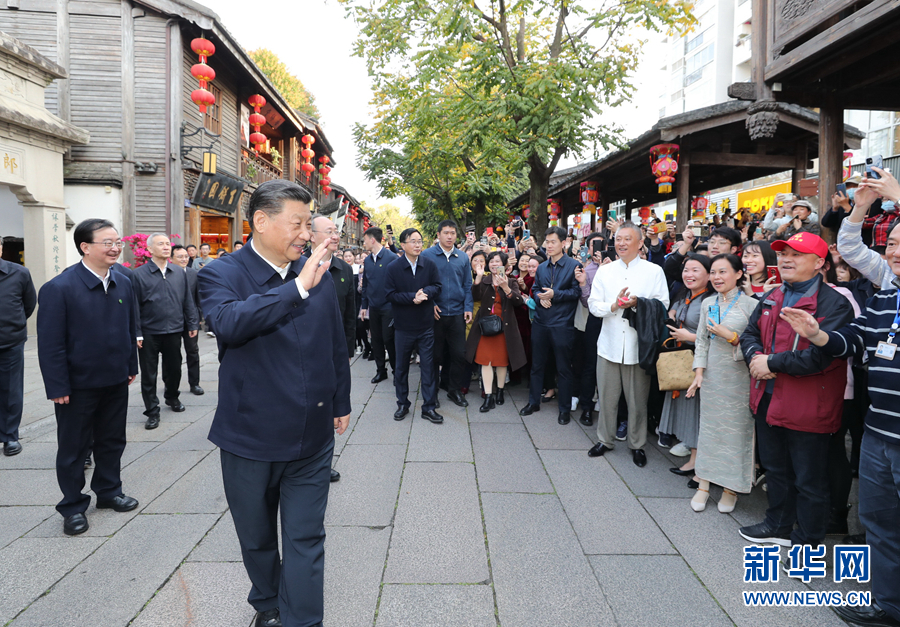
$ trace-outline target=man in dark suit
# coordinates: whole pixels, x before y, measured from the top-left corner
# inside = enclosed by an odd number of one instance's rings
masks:
[[[262,183],[251,196],[247,213],[253,235],[246,246],[199,271],[202,308],[215,330],[219,349],[219,402],[208,439],[220,447],[224,489],[241,547],[244,564],[252,585],[248,600],[257,611],[256,627],[304,627],[322,623],[324,607],[324,521],[335,432],[344,433],[350,418],[350,371],[344,332],[329,266],[321,262],[328,254],[327,245],[319,245],[307,260],[301,256],[311,234],[310,191],[288,180],[278,179]],[[283,555],[279,557],[277,531],[279,505],[282,519]]]
[[[200,385],[200,364],[198,340],[198,334],[190,331],[186,326],[182,332],[182,340],[185,350],[189,385],[191,393],[195,395],[203,395],[204,391]],[[198,320],[202,320],[202,312],[200,306],[198,279],[198,271],[189,267],[190,256],[186,248],[180,245],[173,245],[171,254],[174,263],[184,269],[190,295],[198,313]]]
[[[85,483],[83,466],[92,438],[96,466],[90,486],[97,496],[96,508],[109,508],[122,512],[136,509],[138,501],[122,493],[120,471],[121,457],[126,444],[126,423],[128,387],[138,374],[135,301],[130,280],[112,269],[123,245],[114,226],[106,220],[90,219],[80,223],[74,230],[75,244],[83,261],[46,283],[40,291],[37,321],[39,363],[48,398],[55,403],[58,449],[56,464],[57,477],[63,497],[56,508],[64,518],[64,532],[69,535],[81,534],[89,528],[85,513],[91,498],[82,492]]]
[[[440,294],[442,289],[438,268],[435,262],[421,254],[423,247],[423,240],[419,231],[411,227],[402,232],[399,239],[405,255],[388,267],[385,283],[385,297],[392,305],[394,316],[397,366],[395,372],[395,388],[397,396],[398,408],[394,415],[395,420],[403,420],[410,408],[408,377],[410,359],[413,349],[417,348],[420,359],[422,397],[423,395],[422,417],[436,424],[443,423],[443,417],[436,412],[437,390],[436,368],[433,357],[434,347],[434,301]]]
[[[343,260],[339,250],[341,234],[331,219],[317,214],[312,217],[312,237],[310,241],[313,248],[317,247],[327,242],[327,255],[324,261],[329,263],[329,271],[332,276],[337,296],[346,339],[349,359],[355,357],[356,325],[357,316],[355,283],[352,267]]]
[[[362,300],[360,319],[369,318],[372,338],[372,347],[376,364],[376,376],[370,381],[374,384],[387,379],[387,371],[385,361],[385,350],[387,350],[388,358],[392,371],[396,371],[393,317],[390,302],[386,301],[384,288],[387,267],[398,259],[397,255],[382,246],[383,231],[377,227],[371,227],[365,231],[363,239],[365,249],[371,253],[364,261]]]
[[[160,356],[162,356],[162,374],[165,387],[165,403],[175,412],[185,412],[185,407],[179,399],[179,389],[181,378],[181,335],[186,329],[191,336],[196,336],[199,328],[197,309],[190,291],[187,277],[181,267],[169,263],[171,255],[171,245],[167,236],[161,233],[153,233],[147,239],[147,247],[152,256],[150,261],[135,270],[132,281],[139,306],[143,342],[139,352],[141,368],[141,389],[147,418],[145,429],[154,429],[159,426],[160,410],[157,387]]]
[[[23,266],[0,259],[0,439],[3,443],[3,454],[10,457],[21,452],[18,429],[22,418],[24,390],[24,345],[27,338],[26,320],[33,314],[36,304],[36,294],[29,270]],[[0,254],[2,254],[3,240],[0,236]]]

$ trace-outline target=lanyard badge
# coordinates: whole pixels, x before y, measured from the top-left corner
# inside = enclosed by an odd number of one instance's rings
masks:
[[[887,360],[893,360],[896,354],[897,348],[894,342],[897,332],[900,331],[900,291],[898,291],[897,302],[897,311],[888,336],[887,341],[880,341],[877,346],[875,353],[875,357]]]

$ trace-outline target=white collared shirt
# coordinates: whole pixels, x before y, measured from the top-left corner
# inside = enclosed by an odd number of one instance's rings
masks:
[[[409,257],[404,254],[404,256],[407,260],[412,270],[413,277],[414,275],[415,277],[417,266],[418,257],[417,259],[416,257],[416,261],[411,261]]]
[[[600,266],[595,274],[588,303],[591,314],[603,318],[603,323],[597,346],[597,354],[610,362],[628,365],[639,364],[639,349],[637,332],[623,316],[623,309],[618,309],[613,313],[612,307],[622,289],[627,287],[632,297],[654,298],[661,301],[667,309],[669,305],[668,289],[663,269],[658,265],[638,257],[627,265],[620,259],[608,264]]]
[[[102,283],[105,293],[108,293],[108,289],[110,278],[110,271],[108,268],[106,275],[102,277],[91,269],[82,259],[82,265],[93,275],[99,279]]]
[[[454,252],[454,248],[452,246],[449,251],[445,250],[438,242],[438,246],[447,259],[449,262],[449,260],[451,256]]]
[[[257,251],[256,251],[253,238],[250,238],[250,248],[276,272],[281,276],[282,280],[285,280],[290,268],[290,263],[286,264],[283,268],[278,266],[267,259]],[[309,294],[308,291],[300,284],[299,277],[295,282],[302,300],[308,298]]]

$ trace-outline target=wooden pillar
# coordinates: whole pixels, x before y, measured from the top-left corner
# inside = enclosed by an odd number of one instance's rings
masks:
[[[836,187],[841,180],[843,149],[843,137],[844,133],[843,110],[837,102],[833,94],[829,94],[820,110],[819,131],[819,193],[820,217]]]
[[[70,26],[68,0],[57,0],[57,63],[70,73],[70,46],[69,42]],[[66,79],[57,79],[58,108],[57,113],[60,118],[66,121],[71,121],[71,98],[70,81]]]
[[[197,246],[199,254],[199,247],[201,243],[201,213],[198,206],[191,204],[188,210],[188,214],[189,218],[188,223],[188,238],[186,243]]]
[[[629,197],[626,201],[625,210],[625,217],[627,221],[632,221],[632,211],[635,204],[633,199]]]
[[[690,203],[691,199],[690,192],[690,151],[683,143],[680,152],[678,171],[676,177],[676,232],[683,232],[687,225],[691,210]]]
[[[284,146],[285,150],[282,163],[283,177],[291,181],[296,181],[297,142],[295,135],[289,135],[285,140]]]
[[[792,174],[792,193],[799,197],[800,187],[800,182],[806,178],[806,170],[808,146],[806,141],[798,141],[795,146],[795,165]]]
[[[199,247],[200,229],[199,210],[194,206],[185,207],[185,194],[184,175],[180,150],[181,140],[181,126],[183,115],[182,88],[184,51],[181,30],[178,21],[171,21],[167,27],[167,39],[168,43],[167,58],[167,144],[168,152],[165,163],[165,173],[167,188],[167,204],[169,219],[173,225],[185,222],[187,214],[187,241],[182,240],[185,244],[190,243]]]
[[[136,233],[136,188],[134,167],[135,145],[135,56],[134,21],[131,1],[122,0],[120,9],[122,24],[121,44],[122,118],[122,223],[124,234],[130,235]],[[167,214],[166,219],[166,232],[171,234],[173,226]]]

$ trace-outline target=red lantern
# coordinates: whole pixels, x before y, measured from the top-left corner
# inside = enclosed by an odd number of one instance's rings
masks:
[[[580,183],[581,191],[581,199],[583,204],[596,204],[599,199],[599,192],[597,189],[597,184],[592,181],[588,181]]]
[[[310,134],[306,134],[301,138],[301,142],[306,147],[301,150],[300,154],[304,161],[301,165],[301,168],[308,184],[311,173],[315,170],[315,166],[310,162],[315,155],[315,152],[310,148],[315,142],[315,138]]]
[[[306,177],[308,179],[310,175],[316,168],[310,163],[302,163],[300,166]]]
[[[331,187],[327,186],[325,187],[323,187],[322,191],[326,196],[331,193],[332,189]]]
[[[672,192],[672,185],[675,181],[675,175],[678,170],[678,157],[679,145],[675,144],[661,144],[653,146],[650,150],[651,160],[651,167],[653,174],[657,177],[655,182],[659,185],[659,193],[666,194]]]
[[[249,116],[249,124],[256,130],[249,136],[249,141],[254,145],[257,152],[261,152],[267,139],[265,135],[260,132],[260,127],[266,123],[266,118],[260,112],[260,108],[266,104],[266,100],[263,96],[256,94],[248,98],[248,102],[254,109],[254,113]]]
[[[331,182],[331,178],[326,177],[319,179],[319,184],[323,187],[329,186]]]
[[[206,64],[208,57],[215,53],[215,46],[209,41],[203,38],[197,38],[192,41],[191,46],[192,50],[199,56],[200,63],[193,65],[191,69],[191,73],[199,82],[199,89],[193,91],[191,95],[192,101],[198,105],[200,113],[206,113],[208,106],[215,104],[215,98],[213,94],[207,90],[208,83],[214,80],[216,75],[214,70]]]

